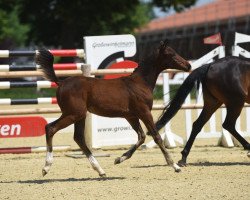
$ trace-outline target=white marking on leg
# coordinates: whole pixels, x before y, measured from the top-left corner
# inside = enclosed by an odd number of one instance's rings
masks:
[[[175,172],[181,172],[181,168],[175,163],[174,162],[173,167],[175,170]]]
[[[52,167],[53,159],[53,152],[48,152],[47,150],[46,156],[45,165],[43,169],[43,176],[44,176],[49,172],[51,165]]]
[[[53,152],[47,152],[46,155],[46,161],[47,163],[51,163],[52,165],[53,161]]]
[[[120,157],[120,163],[121,163],[127,159],[127,156],[124,156]]]
[[[93,155],[90,155],[88,158],[88,159],[92,166],[94,170],[96,170],[99,174],[101,176],[105,175],[105,172],[101,167],[98,162]]]

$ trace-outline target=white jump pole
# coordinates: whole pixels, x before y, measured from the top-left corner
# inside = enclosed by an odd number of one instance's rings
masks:
[[[246,50],[239,46],[238,47],[238,43],[243,43],[250,42],[250,36],[245,34],[235,32],[235,39],[234,46],[232,48],[232,55],[235,56],[239,56],[239,55],[243,56],[247,58],[250,58],[250,52]],[[248,123],[250,120],[250,108],[247,107],[246,109],[246,132],[249,133],[250,131],[250,124]],[[239,134],[244,135],[242,131],[241,130],[240,119],[238,119],[236,123],[236,129],[238,130]],[[238,141],[234,138],[233,137],[233,141],[236,145],[240,145]]]
[[[222,128],[222,134],[221,141],[221,145],[227,147],[233,147],[234,145],[230,134],[226,130]],[[220,46],[219,53],[219,58],[221,58],[225,57],[225,50],[224,46]],[[224,120],[226,115],[226,109],[224,108],[222,108],[222,116],[221,114],[222,118],[222,124]]]
[[[173,134],[170,127],[170,122],[166,124],[164,128],[164,136],[165,146],[167,146],[169,148],[175,148],[176,146],[174,139]],[[170,100],[170,94],[169,79],[169,75],[168,73],[164,73],[163,76],[163,95],[164,105],[167,105]]]

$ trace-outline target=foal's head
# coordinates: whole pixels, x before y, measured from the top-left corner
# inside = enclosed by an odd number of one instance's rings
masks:
[[[163,41],[160,42],[160,46],[158,49],[158,54],[157,59],[159,66],[160,68],[161,66],[161,70],[168,69],[176,69],[184,71],[189,71],[191,68],[191,66],[188,61],[183,58],[175,52],[175,50],[168,46],[167,45],[167,41],[163,42]]]

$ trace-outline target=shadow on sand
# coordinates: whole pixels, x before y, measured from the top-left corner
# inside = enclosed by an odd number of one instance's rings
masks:
[[[61,182],[79,182],[96,181],[106,181],[119,180],[123,180],[126,178],[124,177],[109,177],[101,178],[103,177],[98,177],[96,178],[78,178],[80,179],[75,178],[59,179],[42,179],[32,180],[16,181],[1,181],[0,183],[12,183],[29,184],[42,184],[46,183]]]
[[[236,165],[243,166],[250,166],[250,162],[210,162],[206,161],[204,162],[192,163],[188,163],[187,167],[188,166],[208,166],[206,167],[215,166],[238,166]]]
[[[187,166],[202,166],[206,167],[217,166],[238,166],[236,165],[243,166],[250,166],[250,162],[221,162],[223,163],[217,162],[213,162],[203,161],[205,162],[189,163],[188,162]],[[156,165],[152,165],[134,166],[130,168],[150,168],[161,167],[165,167],[169,165],[164,164],[160,165],[160,164]]]

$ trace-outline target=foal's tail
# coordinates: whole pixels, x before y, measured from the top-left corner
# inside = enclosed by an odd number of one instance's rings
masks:
[[[199,84],[204,79],[206,75],[210,65],[208,64],[200,67],[193,71],[185,80],[178,90],[175,96],[174,97],[164,109],[163,112],[156,123],[155,123],[157,130],[159,130],[167,123],[172,119],[181,107],[184,102],[186,98],[193,88],[196,82]]]
[[[36,55],[35,58],[36,63],[40,66],[47,80],[54,82],[58,85],[59,85],[59,79],[57,78],[53,67],[54,57],[48,50],[44,49],[40,49]]]

